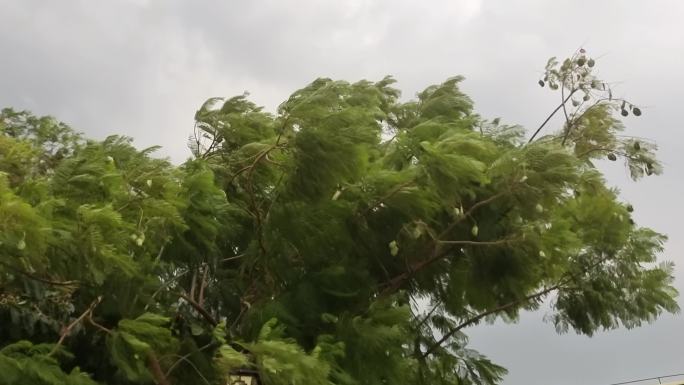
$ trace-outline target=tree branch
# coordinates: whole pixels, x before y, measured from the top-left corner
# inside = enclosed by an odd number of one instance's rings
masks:
[[[150,350],[147,355],[148,366],[155,380],[158,385],[171,385],[171,384],[161,368],[161,367],[157,358],[153,351]]]
[[[562,287],[574,278],[577,279],[574,274],[567,272],[559,279],[557,284],[537,292],[515,301],[510,302],[487,311],[478,314],[466,320],[447,333],[438,341],[429,348],[422,356],[423,359],[433,352],[452,336],[463,328],[478,322],[483,318],[489,315],[504,311],[521,304],[542,297],[551,292],[563,288],[568,291],[569,287]],[[607,255],[599,258],[584,269],[582,270],[586,272],[600,265],[610,259],[613,256]]]
[[[208,311],[201,306],[194,300],[188,296],[183,293],[178,293],[179,297],[183,299],[189,303],[206,321],[215,327],[218,323]]]
[[[513,301],[478,314],[466,320],[448,332],[439,340],[434,344],[428,348],[421,358],[425,358],[432,353],[445,342],[460,330],[479,321],[489,315],[504,311],[524,303],[544,296],[547,294],[560,288],[560,284],[558,284],[545,289],[533,294],[527,296],[518,300]]]
[[[398,185],[393,188],[383,196],[377,200],[362,213],[362,216],[366,216],[372,211],[379,206],[386,200],[390,198],[396,194],[404,188],[410,185],[415,181],[409,180]]]
[[[198,303],[202,308],[204,305],[204,292],[206,287],[208,283],[207,281],[207,277],[209,269],[209,266],[205,264],[204,269],[200,283],[200,288],[198,296]]]
[[[409,267],[406,271],[399,275],[394,277],[384,284],[385,288],[382,292],[383,295],[391,292],[398,287],[403,282],[411,277],[416,272],[425,268],[435,262],[443,258],[447,255],[448,249],[441,252],[437,251],[440,244],[469,244],[473,245],[477,244],[486,245],[489,243],[474,243],[477,241],[442,241],[458,224],[471,215],[479,208],[496,200],[509,193],[505,191],[492,196],[474,204],[459,218],[453,222],[443,231],[436,237],[432,245],[432,256],[426,260],[420,261]],[[497,244],[501,244],[497,241],[491,241]]]
[[[11,265],[4,262],[0,261],[0,264],[19,274],[20,274],[30,279],[47,284],[55,286],[77,286],[80,282],[75,280],[65,281],[58,281],[40,277],[15,267]]]
[[[531,143],[543,128],[550,120],[560,109],[564,107],[567,102],[577,90],[573,90],[562,102],[559,106],[557,106],[534,133],[529,140],[528,143]]]
[[[99,296],[94,300],[84,312],[61,331],[59,340],[53,348],[48,354],[48,357],[53,356],[57,352],[59,348],[63,343],[67,336],[69,336],[73,328],[83,321],[85,318],[89,316],[98,304],[102,301],[103,297]]]
[[[185,361],[191,356],[196,353],[198,353],[214,345],[215,341],[212,340],[212,341],[201,347],[196,350],[179,357],[169,368],[166,372],[165,375],[167,378],[172,372],[181,362]]]
[[[515,239],[499,239],[501,240],[489,241],[481,241],[459,240],[449,241],[445,240],[445,241],[438,240],[437,242],[441,244],[462,245],[474,245],[491,246],[508,244],[515,241]]]

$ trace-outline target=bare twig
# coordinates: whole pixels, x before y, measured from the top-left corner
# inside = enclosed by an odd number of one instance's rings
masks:
[[[109,329],[105,327],[93,320],[92,316],[92,312],[87,315],[86,320],[93,326],[109,335],[113,334],[112,330]]]
[[[475,241],[445,241],[443,240],[457,225],[475,212],[479,208],[492,202],[509,193],[510,192],[501,192],[474,204],[459,218],[453,222],[443,231],[437,236],[431,246],[432,254],[430,258],[416,263],[408,267],[406,271],[389,280],[384,284],[385,288],[382,290],[382,294],[387,294],[392,292],[398,288],[401,284],[413,276],[417,272],[433,264],[448,255],[449,248],[440,252],[439,247],[442,244],[455,244],[488,245],[498,245],[506,242],[510,242],[510,239],[498,241],[491,241],[483,243]]]
[[[154,352],[150,350],[147,355],[148,366],[155,380],[158,385],[171,385],[168,379],[162,370],[158,360]]]
[[[215,341],[212,341],[201,347],[196,350],[179,357],[168,369],[165,374],[168,377],[172,372],[181,362],[185,361],[192,355],[196,353],[198,353],[214,345]]]
[[[64,341],[70,334],[74,327],[81,323],[85,318],[89,316],[98,304],[102,301],[103,297],[100,296],[96,298],[82,314],[68,325],[62,329],[59,340],[53,348],[48,354],[48,357],[53,355],[57,352]]]
[[[215,327],[218,323],[210,313],[196,302],[196,301],[183,293],[178,293],[179,297],[183,299],[189,303],[208,323]]]
[[[427,351],[423,353],[422,358],[426,357],[432,353],[445,342],[460,330],[468,326],[476,323],[489,315],[501,312],[512,308],[526,302],[540,298],[551,292],[559,289],[561,285],[555,285],[538,292],[519,299],[480,313],[466,320],[443,335],[441,339],[427,349]]]
[[[422,356],[423,359],[433,352],[440,346],[456,333],[467,326],[477,323],[486,316],[507,310],[527,302],[538,299],[553,291],[560,290],[574,290],[577,288],[565,286],[574,279],[580,279],[570,272],[565,272],[559,279],[556,284],[540,291],[519,299],[480,313],[467,319],[447,333],[427,350]],[[583,273],[588,272],[612,258],[612,255],[604,255],[583,269]]]
[[[534,133],[528,141],[530,144],[543,128],[558,111],[565,106],[565,104],[573,95],[577,90],[573,90],[562,102],[559,106],[557,106]]]
[[[59,281],[40,277],[33,274],[20,269],[13,266],[4,262],[0,261],[0,264],[4,266],[21,275],[33,280],[43,283],[55,286],[78,286],[80,282],[76,280],[63,281]]]
[[[204,292],[207,285],[208,284],[207,279],[209,268],[209,266],[205,264],[203,273],[202,278],[200,282],[200,288],[198,298],[198,304],[203,307],[204,305]]]
[[[377,200],[362,213],[362,216],[368,215],[371,212],[385,201],[393,196],[399,192],[404,188],[414,183],[413,179],[402,183],[389,190],[386,194]]]
[[[514,239],[499,239],[501,240],[489,241],[481,241],[459,240],[455,240],[451,241],[447,240],[438,240],[437,242],[441,244],[462,245],[473,245],[477,246],[478,245],[487,246],[504,245],[509,244],[515,241]]]
[[[197,367],[196,365],[185,356],[182,356],[174,355],[175,357],[179,357],[179,360],[182,361],[186,362],[187,364],[191,366],[204,382],[205,384],[210,385],[212,385],[211,384]],[[168,372],[167,375],[168,377]]]
[[[194,302],[195,295],[195,291],[197,276],[197,271],[195,270],[193,270],[193,274],[192,276],[189,294],[189,296]]]

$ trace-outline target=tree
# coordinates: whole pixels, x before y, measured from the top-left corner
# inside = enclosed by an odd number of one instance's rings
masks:
[[[319,79],[295,93],[271,115],[242,96],[209,100],[197,111],[195,131],[189,141],[194,158],[177,167],[151,156],[154,148],[138,151],[125,138],[111,137],[101,142],[87,140],[57,121],[7,109],[0,117],[0,320],[0,368],[2,384],[147,384],[221,383],[229,371],[249,367],[259,371],[263,384],[493,384],[500,381],[506,370],[467,346],[466,327],[501,317],[511,319],[551,298],[555,328],[591,335],[601,329],[638,326],[665,311],[677,312],[671,263],[654,263],[666,237],[631,221],[632,207],[608,187],[594,161],[623,157],[634,179],[661,172],[652,143],[618,135],[622,126],[614,111],[640,116],[640,108],[613,96],[610,86],[593,76],[594,61],[582,51],[560,64],[552,59],[540,84],[560,91],[564,125],[558,133],[545,134],[547,120],[526,142],[523,128],[486,120],[474,113],[472,101],[459,90],[459,76],[427,88],[413,101],[401,102],[392,80],[349,82]]]

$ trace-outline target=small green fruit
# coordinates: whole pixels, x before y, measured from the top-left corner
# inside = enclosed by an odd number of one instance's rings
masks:
[[[472,235],[475,237],[477,237],[479,232],[479,229],[477,225],[474,225],[471,230]]]
[[[394,240],[389,243],[390,254],[395,257],[398,253],[399,249],[396,240]]]

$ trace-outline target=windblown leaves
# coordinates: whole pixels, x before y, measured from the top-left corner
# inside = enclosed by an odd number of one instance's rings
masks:
[[[642,110],[623,101],[586,105],[601,92],[611,93],[592,73],[596,61],[580,54],[566,62],[550,61],[542,85],[572,93],[567,106],[576,109],[560,132],[523,144],[523,129],[475,115],[472,102],[459,88],[460,76],[427,88],[412,101],[401,101],[391,78],[353,83],[322,78],[295,92],[272,114],[242,96],[210,99],[197,110],[195,130],[189,141],[194,158],[177,167],[150,155],[156,148],[136,150],[129,139],[116,136],[89,142],[56,120],[3,109],[0,125],[0,323],[11,326],[0,331],[0,369],[9,383],[93,383],[91,377],[103,383],[220,383],[230,371],[241,368],[257,369],[264,384],[499,384],[506,370],[469,348],[465,328],[501,317],[514,321],[520,311],[537,308],[546,297],[556,292],[551,319],[560,331],[572,329],[587,334],[619,326],[634,327],[663,313],[677,311],[670,263],[655,264],[665,237],[633,224],[631,206],[622,202],[595,166],[597,160],[623,158],[634,179],[661,172],[653,143],[620,135],[622,109],[638,117]]]

